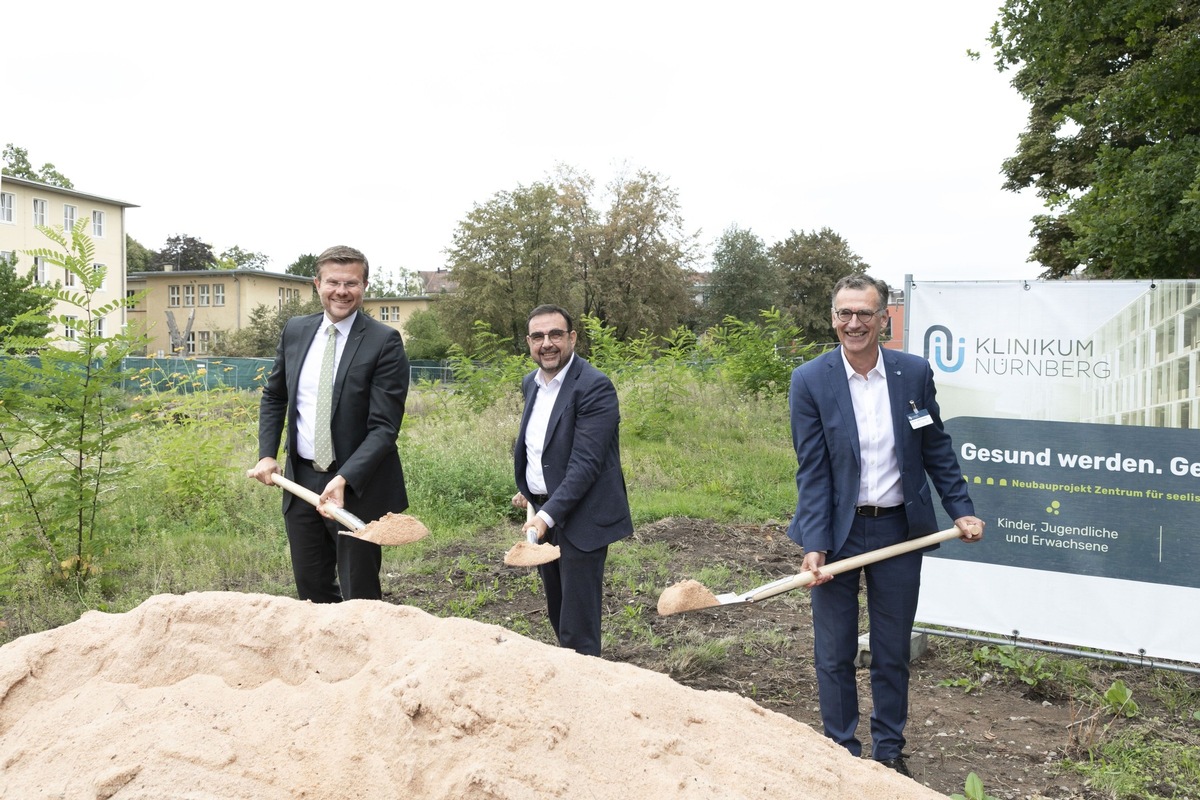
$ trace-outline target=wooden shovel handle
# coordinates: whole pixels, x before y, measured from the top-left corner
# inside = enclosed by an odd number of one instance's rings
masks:
[[[948,529],[874,550],[824,565],[821,569],[822,574],[835,575],[898,555],[914,551],[961,536],[962,532],[956,526]],[[745,602],[752,603],[811,584],[815,578],[811,571],[804,571],[790,577],[771,583],[752,594],[742,596]]]
[[[296,496],[304,500],[315,507],[321,506],[320,496],[314,492],[300,485],[278,473],[272,473],[271,478],[274,483]],[[360,518],[344,509],[329,503],[323,504],[333,518],[353,531],[361,530],[367,526]]]

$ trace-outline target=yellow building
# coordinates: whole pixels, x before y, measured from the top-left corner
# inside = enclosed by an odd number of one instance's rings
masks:
[[[132,204],[3,174],[0,178],[0,255],[17,254],[17,274],[27,274],[33,268],[39,284],[50,285],[59,282],[69,289],[75,283],[75,277],[62,268],[52,266],[25,254],[29,250],[59,247],[38,230],[39,226],[72,229],[78,220],[89,220],[86,230],[95,246],[95,269],[106,268],[105,282],[94,298],[94,306],[100,307],[126,295],[125,268],[126,260],[125,209],[138,207]],[[97,322],[99,335],[113,335],[126,323],[125,308],[119,307]],[[57,325],[51,334],[73,338],[74,325]],[[61,305],[54,310],[55,315],[78,316],[78,309]]]
[[[312,278],[240,268],[236,270],[197,270],[130,273],[127,280],[129,294],[146,293],[127,313],[131,329],[143,331],[150,337],[147,356],[205,356],[209,354],[218,332],[232,333],[249,325],[252,312],[261,305],[275,310],[294,300],[305,302],[316,296]],[[415,310],[429,308],[429,297],[367,297],[363,308],[376,319],[403,332],[403,327]]]

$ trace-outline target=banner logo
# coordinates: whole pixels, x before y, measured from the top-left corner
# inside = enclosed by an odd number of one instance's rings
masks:
[[[924,338],[924,356],[927,361],[932,361],[939,370],[950,373],[960,370],[966,359],[965,338],[958,338],[956,347],[950,329],[941,325],[934,325],[927,329]]]

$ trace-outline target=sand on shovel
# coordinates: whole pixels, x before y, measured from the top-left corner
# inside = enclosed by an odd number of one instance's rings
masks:
[[[390,512],[380,519],[367,523],[365,527],[355,531],[342,531],[343,534],[381,545],[387,546],[407,544],[421,539],[429,534],[427,527],[416,518],[408,515]]]
[[[533,544],[523,539],[517,543],[506,552],[503,561],[507,566],[524,567],[540,566],[560,558],[560,550],[558,546],[547,543]]]
[[[696,580],[688,579],[666,588],[660,596],[657,606],[658,615],[665,616],[720,605],[720,602],[713,593]]]

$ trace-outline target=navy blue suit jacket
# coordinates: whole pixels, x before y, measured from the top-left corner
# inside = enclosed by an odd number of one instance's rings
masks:
[[[859,437],[840,346],[793,370],[789,399],[793,442],[797,455],[797,508],[788,530],[788,536],[808,551],[827,551],[832,561],[849,535],[858,499],[861,463]],[[929,484],[931,479],[951,520],[975,513],[949,435],[945,432],[936,400],[932,371],[926,359],[893,350],[880,350],[888,386],[892,419],[910,539],[938,530]],[[909,424],[910,401],[931,414],[932,424],[916,429]]]
[[[555,522],[555,530],[579,550],[591,552],[632,534],[633,528],[619,453],[619,408],[616,390],[607,376],[576,355],[568,366],[548,423],[542,465],[549,500],[541,507]],[[525,407],[514,449],[515,484],[525,497],[531,496],[526,479],[527,454],[525,444],[526,430],[537,395],[534,371],[522,380]]]
[[[338,472],[347,482],[345,501],[347,510],[365,520],[374,520],[390,512],[403,512],[408,506],[402,470],[396,443],[403,416],[409,381],[409,363],[399,332],[369,317],[360,308],[348,336],[335,377],[331,427]],[[323,312],[289,319],[282,332],[273,368],[267,379],[260,404],[259,437],[259,457],[277,457],[286,417],[287,445],[286,476],[292,479],[297,437],[296,400],[300,373],[310,346],[324,318]],[[291,492],[283,492],[283,506],[285,513],[293,501]]]

